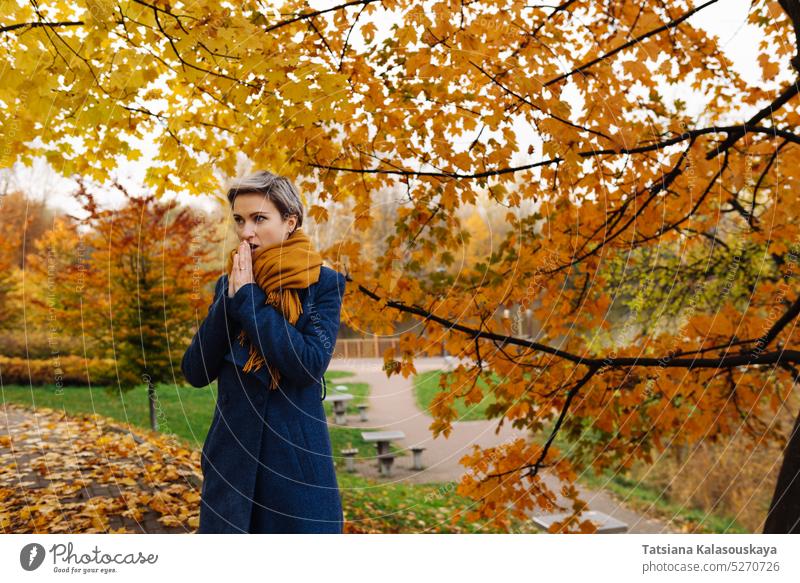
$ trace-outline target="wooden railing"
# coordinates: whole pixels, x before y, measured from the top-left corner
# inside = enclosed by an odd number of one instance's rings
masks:
[[[390,347],[399,348],[399,338],[378,338],[377,336],[372,338],[354,339],[337,339],[335,348],[334,357],[345,358],[381,358],[385,350]]]

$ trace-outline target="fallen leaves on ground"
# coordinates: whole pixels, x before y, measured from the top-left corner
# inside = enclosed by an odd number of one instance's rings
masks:
[[[170,436],[129,427],[96,414],[69,416],[59,411],[42,407],[32,410],[6,403],[1,430],[9,433],[0,435],[0,528],[5,533],[97,533],[192,532],[198,527],[201,477],[199,452],[185,447]]]

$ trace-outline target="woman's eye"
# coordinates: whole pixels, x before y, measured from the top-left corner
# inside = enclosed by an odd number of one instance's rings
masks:
[[[262,219],[266,220],[266,217],[262,216],[257,216],[256,219],[257,224]]]

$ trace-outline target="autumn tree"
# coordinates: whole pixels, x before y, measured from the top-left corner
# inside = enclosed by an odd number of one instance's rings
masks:
[[[0,199],[1,203],[0,224],[3,231],[4,253],[9,254],[17,268],[24,268],[24,256],[32,248],[35,241],[39,238],[53,222],[57,213],[54,209],[49,208],[45,202],[31,197],[20,191],[14,191],[4,195]]]
[[[798,280],[798,94],[800,7],[798,0],[754,0],[747,20],[761,35],[757,59],[763,80],[752,85],[740,77],[713,37],[692,24],[691,17],[719,2],[567,0],[553,7],[512,0],[485,2],[354,0],[316,10],[301,2],[220,4],[204,0],[177,8],[159,0],[103,3],[8,3],[0,15],[0,41],[8,64],[2,71],[0,124],[8,153],[24,162],[41,153],[70,173],[105,179],[119,156],[140,156],[124,137],[159,133],[158,152],[146,179],[158,194],[179,189],[199,194],[218,191],[217,174],[233,175],[240,153],[260,166],[296,177],[300,187],[324,192],[323,204],[311,205],[310,215],[324,221],[324,203],[353,202],[353,231],[370,226],[372,193],[397,185],[405,187],[410,205],[399,209],[382,255],[365,254],[355,239],[344,236],[325,253],[351,280],[344,313],[350,327],[388,334],[400,314],[411,314],[426,326],[403,335],[399,354],[386,353],[387,372],[414,373],[414,357],[446,349],[475,363],[442,376],[442,390],[432,409],[434,433],[448,436],[459,394],[477,404],[488,389],[496,399],[489,413],[503,422],[549,433],[542,445],[521,440],[464,457],[468,472],[458,490],[479,502],[472,513],[504,522],[509,501],[520,517],[533,508],[554,509],[553,494],[540,478],[545,467],[567,482],[564,493],[575,501],[573,516],[557,527],[592,529],[581,517],[571,456],[552,445],[559,432],[579,435],[589,425],[602,435],[592,449],[594,468],[626,468],[671,446],[721,438],[746,428],[754,443],[766,438],[788,444],[765,532],[800,531],[800,435],[780,433],[769,421],[797,390],[800,356],[793,333],[800,306]],[[464,228],[456,211],[483,193],[505,210],[509,229],[490,256],[448,278],[419,277],[420,268],[452,263],[463,250]],[[535,342],[510,333],[509,323],[492,318],[498,305],[532,305],[543,332]],[[619,272],[629,254],[635,274],[654,273],[651,282]],[[82,155],[69,137],[92,144],[91,155]],[[688,94],[701,101],[701,116],[689,113]],[[681,305],[663,320],[653,305],[672,306]],[[408,278],[390,278],[399,260]],[[617,296],[613,281],[636,291]]]
[[[7,247],[0,247],[0,329],[5,330],[11,329],[16,325],[20,318],[20,312],[17,308],[19,304],[16,292],[18,287],[18,280],[16,273],[18,269],[12,251]],[[12,237],[12,231],[5,222],[0,222],[0,231],[2,231],[3,238]],[[2,206],[0,206],[0,212],[2,212]]]
[[[47,297],[39,295],[37,305],[52,310],[62,332],[86,339],[91,357],[114,359],[120,389],[127,390],[141,384],[147,384],[151,426],[156,430],[156,383],[175,381],[175,368],[208,301],[208,285],[213,278],[212,259],[219,251],[215,237],[218,229],[196,211],[175,202],[159,201],[153,194],[136,196],[115,180],[112,185],[124,195],[124,204],[120,209],[101,208],[83,179],[79,179],[75,197],[81,204],[85,215],[80,222],[82,234],[71,220],[58,221],[42,239],[30,261],[36,287],[48,289]]]
[[[185,349],[197,316],[208,303],[206,285],[214,275],[213,271],[203,268],[215,250],[209,226],[193,209],[158,200],[154,194],[133,196],[117,182],[116,187],[125,194],[126,204],[120,210],[98,209],[92,195],[83,187],[78,193],[90,215],[87,220],[95,233],[93,260],[108,268],[100,271],[102,286],[95,290],[106,295],[102,303],[109,309],[104,315],[107,353],[116,357],[121,385],[130,387],[143,382],[147,384],[151,426],[157,430],[155,386],[158,382],[175,382],[175,366]]]
[[[0,330],[14,330],[23,319],[23,310],[21,285],[25,251],[31,249],[47,227],[48,222],[53,220],[54,213],[40,200],[33,199],[20,191],[13,191],[0,195],[0,252]]]
[[[50,330],[56,340],[56,350],[60,339],[65,337],[80,338],[88,342],[89,352],[98,348],[93,344],[92,323],[91,315],[87,313],[100,307],[94,302],[83,305],[87,284],[92,275],[91,250],[85,237],[79,231],[79,222],[73,217],[64,215],[56,218],[50,226],[27,252],[25,260],[26,268],[26,283],[25,287],[27,303],[31,309],[26,312],[26,325],[32,329]]]

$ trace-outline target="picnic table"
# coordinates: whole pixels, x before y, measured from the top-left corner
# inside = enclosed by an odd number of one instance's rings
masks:
[[[387,475],[391,475],[391,467],[394,459],[394,455],[390,453],[390,445],[391,441],[405,439],[405,433],[396,429],[395,431],[384,431],[362,432],[361,435],[365,442],[376,442],[378,462],[378,469]]]
[[[597,525],[597,534],[610,533],[624,533],[628,531],[628,525],[625,523],[607,514],[597,511],[589,510],[582,513],[581,518],[592,522]],[[571,514],[568,512],[564,513],[555,513],[533,516],[533,523],[542,530],[546,532],[555,521],[562,521]]]
[[[336,424],[344,425],[347,424],[346,413],[346,403],[354,398],[353,394],[344,393],[338,394],[335,393],[331,394],[327,394],[325,400],[332,403],[334,414]]]

